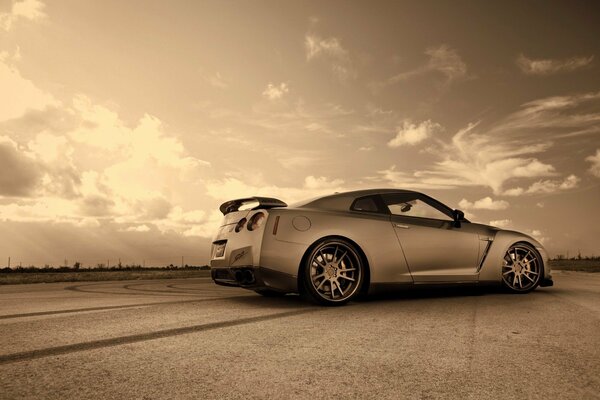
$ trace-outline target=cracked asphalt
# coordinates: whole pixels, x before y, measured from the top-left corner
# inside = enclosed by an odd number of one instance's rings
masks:
[[[297,296],[267,299],[246,290],[215,286],[209,278],[166,280],[44,284],[0,286],[0,399],[76,399],[119,398],[146,399],[262,399],[269,398],[478,399],[484,398],[600,399],[600,274],[573,272],[554,272],[555,286],[524,295],[505,294],[497,290],[464,288],[412,291],[376,297],[337,308],[324,308],[307,304]]]

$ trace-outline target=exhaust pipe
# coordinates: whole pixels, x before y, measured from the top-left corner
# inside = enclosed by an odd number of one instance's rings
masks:
[[[234,279],[239,283],[243,283],[243,272],[240,270],[236,270],[234,273]]]
[[[246,285],[247,284],[251,284],[255,282],[254,273],[250,270],[245,270],[243,275],[244,275]]]
[[[234,274],[234,277],[237,282],[242,285],[246,285],[251,284],[255,282],[255,279],[253,271],[247,269],[245,270],[236,270]]]

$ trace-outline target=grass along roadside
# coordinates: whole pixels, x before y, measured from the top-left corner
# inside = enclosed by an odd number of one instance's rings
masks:
[[[550,260],[549,263],[550,267],[554,270],[579,271],[582,272],[600,272],[600,260],[596,259],[565,259],[561,260]]]
[[[151,269],[145,270],[141,269],[120,271],[116,270],[104,271],[84,270],[64,272],[0,272],[0,285],[63,282],[94,281],[135,280],[150,279],[192,278],[205,277],[210,277],[210,271],[193,269]]]

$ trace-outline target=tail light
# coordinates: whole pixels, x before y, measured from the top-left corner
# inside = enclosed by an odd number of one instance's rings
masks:
[[[257,212],[252,216],[248,222],[247,227],[248,230],[251,231],[255,230],[261,226],[264,222],[266,218],[264,213],[260,212]]]
[[[241,231],[243,228],[247,221],[247,219],[246,218],[242,218],[236,225],[235,230],[236,233]]]

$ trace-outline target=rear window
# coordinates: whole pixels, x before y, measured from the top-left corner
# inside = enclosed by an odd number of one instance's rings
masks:
[[[354,201],[350,209],[354,211],[373,212],[378,212],[380,211],[375,200],[373,196],[368,196],[370,197],[365,197],[357,199]]]

